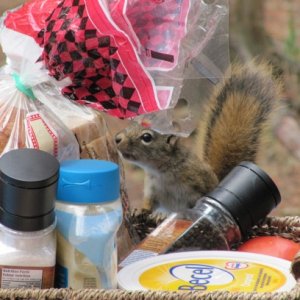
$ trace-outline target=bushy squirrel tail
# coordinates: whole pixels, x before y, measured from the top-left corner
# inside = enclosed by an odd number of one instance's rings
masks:
[[[200,119],[199,130],[199,140],[196,149],[202,149],[202,158],[210,164],[219,179],[221,179],[235,166],[242,161],[250,161],[255,162],[258,151],[264,131],[270,122],[271,116],[278,104],[281,91],[281,83],[272,76],[272,67],[267,63],[254,60],[244,65],[235,64],[231,67],[231,71],[221,84],[215,88],[212,98],[208,101],[204,116]]]

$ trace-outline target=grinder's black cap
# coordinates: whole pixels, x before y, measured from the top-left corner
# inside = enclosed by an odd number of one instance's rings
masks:
[[[280,203],[281,199],[280,193],[277,187],[271,178],[261,169],[255,164],[251,162],[242,162],[233,169],[219,184],[214,190],[207,195],[209,197],[217,201],[227,209],[235,219],[241,230],[242,234],[246,234],[249,229],[251,228],[264,218]]]
[[[0,222],[4,225],[12,229],[23,231],[32,231],[44,229],[52,224],[55,219],[54,209],[59,169],[59,163],[57,159],[47,152],[35,149],[16,149],[5,153],[0,159]]]

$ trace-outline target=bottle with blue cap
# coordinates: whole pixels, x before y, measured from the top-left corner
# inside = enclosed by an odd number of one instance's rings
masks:
[[[108,289],[116,287],[117,261],[116,236],[117,232],[122,221],[122,207],[120,199],[120,183],[119,168],[117,164],[109,161],[83,159],[81,160],[68,160],[61,163],[58,183],[56,207],[57,225],[57,240],[58,238],[57,256],[56,287],[61,288],[70,287],[74,289],[91,288],[101,288]]]

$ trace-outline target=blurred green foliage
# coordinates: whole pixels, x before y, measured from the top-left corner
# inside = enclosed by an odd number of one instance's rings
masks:
[[[285,41],[285,47],[284,47],[286,55],[291,59],[300,61],[300,47],[297,43],[297,34],[294,17],[291,15],[289,19],[288,26],[288,35],[286,40]]]

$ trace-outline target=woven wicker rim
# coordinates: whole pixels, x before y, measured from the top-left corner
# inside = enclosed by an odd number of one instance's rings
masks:
[[[96,290],[84,289],[80,290],[62,289],[35,290],[25,289],[16,289],[0,290],[0,299],[34,299],[38,300],[43,299],[52,300],[63,300],[67,299],[78,300],[133,300],[215,300],[288,300],[286,299],[293,300],[300,299],[300,287],[298,283],[293,290],[288,292],[268,293],[243,293],[221,292],[223,291],[205,293],[201,292],[190,292],[186,293],[150,291],[127,291],[115,289],[116,290]]]

